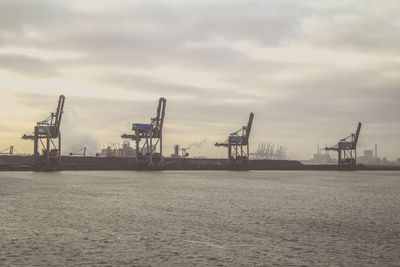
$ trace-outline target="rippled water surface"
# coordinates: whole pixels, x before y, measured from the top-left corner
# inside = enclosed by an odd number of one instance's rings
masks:
[[[400,265],[400,172],[339,172],[275,171],[245,172],[181,171],[177,172],[64,172],[56,173],[0,172],[0,265],[69,265],[189,266],[286,265],[372,265],[381,266]]]

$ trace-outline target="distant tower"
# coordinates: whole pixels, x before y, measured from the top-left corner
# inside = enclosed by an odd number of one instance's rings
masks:
[[[375,160],[379,159],[378,158],[377,151],[377,144],[375,144]]]

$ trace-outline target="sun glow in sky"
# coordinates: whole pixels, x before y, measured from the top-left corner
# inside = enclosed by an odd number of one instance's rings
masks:
[[[65,153],[83,146],[96,150],[109,142],[122,143],[121,134],[129,131],[132,122],[147,122],[154,114],[159,96],[167,98],[164,152],[171,153],[174,144],[185,145],[207,139],[207,143],[201,148],[194,148],[190,153],[195,156],[223,157],[227,152],[212,145],[217,141],[223,141],[229,133],[246,124],[250,111],[255,113],[251,144],[252,151],[256,148],[259,141],[267,141],[286,146],[291,159],[305,159],[315,153],[317,143],[331,145],[354,131],[358,122],[364,122],[358,149],[372,149],[376,142],[379,146],[380,155],[393,159],[400,157],[400,88],[400,21],[399,16],[400,2],[396,0],[370,1],[347,0],[337,1],[265,0],[211,1],[197,0],[175,1],[150,0],[120,1],[89,0],[83,1],[23,1],[1,0],[0,8],[0,150],[14,144],[18,152],[32,153],[32,144],[19,138],[25,133],[30,133],[35,122],[44,118],[55,109],[59,93],[66,96],[65,116],[62,127]]]

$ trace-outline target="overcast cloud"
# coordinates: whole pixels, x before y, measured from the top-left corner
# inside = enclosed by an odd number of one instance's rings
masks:
[[[370,149],[377,142],[382,153],[392,159],[400,157],[400,106],[397,102],[400,98],[400,21],[399,16],[400,2],[396,0],[371,1],[251,0],[209,0],[166,1],[156,0],[119,1],[46,1],[42,0],[28,1],[1,0],[0,6],[0,88],[2,95],[0,106],[1,121],[0,148],[15,145],[18,151],[31,152],[31,143],[20,140],[20,135],[31,131],[34,122],[40,120],[55,108],[58,94],[63,93],[67,96],[64,131],[66,147],[78,150],[79,146],[101,146],[109,142],[122,142],[119,135],[129,131],[132,122],[145,122],[154,115],[158,97],[165,96],[167,100],[165,151],[171,151],[174,144],[188,145],[208,138],[206,143],[192,152],[196,155],[223,156],[225,152],[213,147],[214,142],[224,140],[227,134],[245,124],[250,112],[255,113],[252,147],[256,147],[258,141],[268,141],[288,146],[289,157],[303,159],[313,154],[317,143],[330,145],[354,131],[359,120],[364,123],[360,143],[361,149]]]

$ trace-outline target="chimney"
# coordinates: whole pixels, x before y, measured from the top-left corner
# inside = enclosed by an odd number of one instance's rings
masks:
[[[377,144],[375,144],[375,160],[379,159],[378,158],[377,151]]]
[[[179,145],[175,145],[174,148],[174,154],[177,158],[179,155]]]

